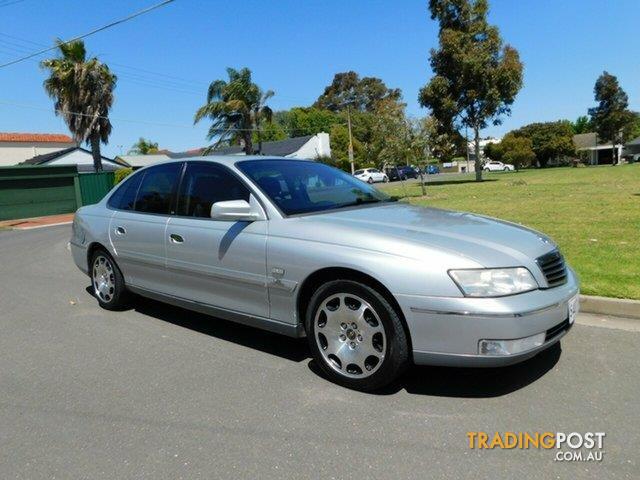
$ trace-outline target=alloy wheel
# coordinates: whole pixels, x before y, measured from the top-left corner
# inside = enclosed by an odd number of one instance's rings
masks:
[[[114,268],[110,259],[102,255],[98,255],[95,259],[92,271],[92,281],[95,295],[103,302],[108,303],[112,300],[115,292],[115,277]]]
[[[345,377],[354,378],[365,378],[376,372],[384,362],[387,345],[387,340],[384,326],[378,314],[368,302],[356,295],[344,293],[340,293],[329,296],[321,303],[316,312],[314,319],[315,340],[325,362],[334,370]]]

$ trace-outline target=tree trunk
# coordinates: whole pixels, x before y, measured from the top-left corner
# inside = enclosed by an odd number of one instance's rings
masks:
[[[254,154],[253,150],[252,139],[252,131],[250,130],[246,130],[242,132],[244,133],[243,134],[245,146],[244,144],[244,150],[246,155],[252,155]]]
[[[90,141],[91,149],[93,160],[94,168],[96,172],[101,172],[103,169],[101,158],[100,145],[100,139],[98,134],[92,134],[90,137]]]
[[[257,153],[258,155],[262,155],[262,139],[261,122],[261,118],[259,109],[255,109],[257,110],[254,110],[254,115],[255,129],[258,142],[258,149]]]
[[[476,125],[474,128],[474,138],[475,160],[475,173],[476,181],[482,181],[482,164],[480,156],[480,143],[479,129]]]

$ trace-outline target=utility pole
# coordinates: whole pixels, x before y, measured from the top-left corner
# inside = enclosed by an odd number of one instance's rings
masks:
[[[349,138],[348,153],[349,160],[351,167],[351,174],[353,175],[355,171],[354,164],[354,154],[353,149],[352,132],[351,125],[350,110],[350,106],[351,105],[347,104],[348,129]]]
[[[466,173],[470,173],[469,172],[470,159],[469,150],[468,127],[466,125],[465,128],[465,140],[466,154],[466,158],[467,164]]]

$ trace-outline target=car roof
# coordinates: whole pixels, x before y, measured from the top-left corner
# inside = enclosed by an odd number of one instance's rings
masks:
[[[274,160],[299,161],[310,162],[315,162],[315,160],[309,159],[285,157],[254,155],[210,155],[206,156],[198,156],[172,159],[157,162],[144,167],[145,169],[152,166],[163,164],[178,163],[188,161],[203,161],[222,164],[229,166],[233,166],[237,162],[252,160],[259,160],[263,161]]]

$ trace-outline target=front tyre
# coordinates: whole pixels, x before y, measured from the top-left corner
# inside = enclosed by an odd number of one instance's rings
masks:
[[[383,178],[384,183],[388,183],[389,182],[389,178],[386,176],[384,176],[384,180]]]
[[[307,311],[305,326],[309,343],[314,359],[328,378],[334,382],[348,388],[364,391],[376,390],[394,381],[409,363],[409,352],[407,336],[399,316],[394,309],[381,294],[369,286],[350,280],[335,280],[320,287],[311,299]]]
[[[367,183],[372,184],[374,183],[374,181],[372,177],[369,177],[367,181]]]
[[[118,310],[127,306],[129,299],[129,295],[126,290],[123,276],[119,268],[109,253],[102,249],[98,249],[93,254],[91,260],[91,270],[92,290],[101,307],[108,310]]]

